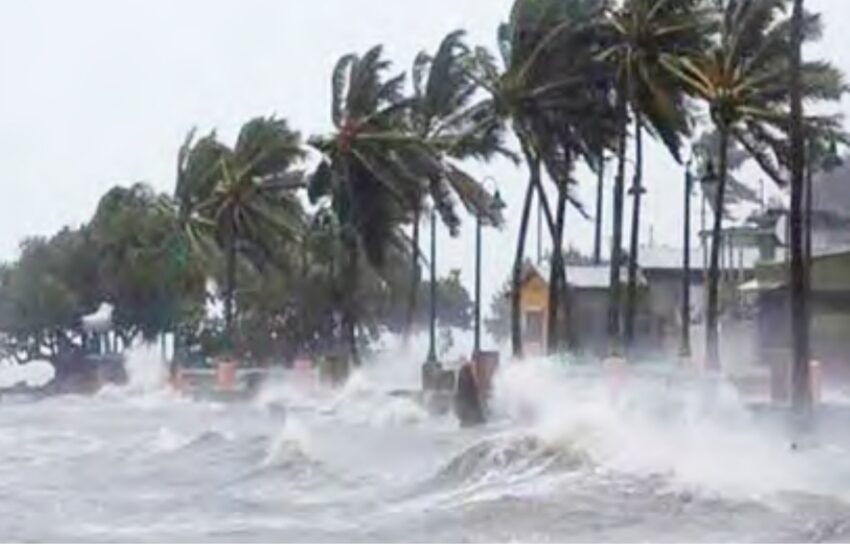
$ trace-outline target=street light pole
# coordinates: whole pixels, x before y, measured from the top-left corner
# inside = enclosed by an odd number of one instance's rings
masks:
[[[482,255],[482,222],[480,212],[476,217],[476,248],[475,271],[475,319],[474,352],[473,356],[477,358],[481,351],[481,302],[482,298],[481,293]]]
[[[682,313],[681,356],[687,358],[691,357],[690,318],[691,307],[690,303],[691,281],[691,199],[693,184],[693,177],[691,171],[691,161],[689,160],[686,167],[685,176],[684,237],[683,268],[683,288]]]
[[[482,279],[483,233],[483,226],[481,214],[479,211],[476,216],[476,245],[475,268],[475,294],[474,343],[473,358],[477,358],[480,354],[481,350],[481,335],[482,329],[481,325],[482,295],[481,285]],[[488,207],[493,214],[498,215],[506,206],[497,188]],[[488,178],[484,181],[489,181],[496,186],[498,185],[493,178]]]
[[[431,230],[430,273],[430,313],[429,336],[429,350],[427,363],[431,365],[438,365],[436,349],[436,287],[437,283],[436,278],[436,214],[434,209],[432,209],[431,216]]]

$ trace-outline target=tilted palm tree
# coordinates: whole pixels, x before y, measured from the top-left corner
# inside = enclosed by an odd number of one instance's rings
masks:
[[[444,38],[433,56],[421,51],[414,61],[412,75],[414,93],[410,107],[411,130],[441,154],[446,169],[441,180],[429,182],[429,187],[438,190],[435,201],[450,229],[456,231],[460,223],[453,208],[453,198],[457,197],[470,214],[481,217],[482,223],[489,225],[500,225],[502,215],[492,209],[492,197],[485,188],[462,170],[452,159],[461,160],[470,158],[487,161],[497,154],[513,159],[514,155],[504,148],[504,126],[498,121],[488,125],[479,125],[476,116],[477,111],[473,108],[478,85],[466,70],[471,52],[464,42],[464,31],[454,31]],[[413,280],[409,290],[406,334],[410,329],[414,317],[421,278],[419,232],[424,196],[427,188],[410,187],[410,200],[413,212]]]
[[[806,412],[813,402],[810,373],[810,319],[809,312],[810,302],[807,284],[804,243],[804,226],[805,168],[806,160],[803,105],[802,52],[804,33],[804,0],[794,0],[791,27],[790,69],[789,73],[790,117],[789,131],[790,135],[791,208],[790,215],[791,240],[790,244],[791,254],[790,286],[791,296],[792,356],[792,402],[796,412]]]
[[[676,161],[680,161],[681,135],[689,132],[688,110],[678,80],[661,60],[696,54],[708,46],[714,22],[713,12],[704,0],[627,0],[608,14],[606,38],[610,43],[602,55],[616,69],[619,109],[622,126],[617,150],[618,164],[614,194],[614,230],[610,279],[611,291],[609,295],[609,337],[612,341],[612,350],[616,352],[621,348],[620,341],[622,245],[628,110],[633,114],[635,153],[634,179],[630,193],[633,198],[631,237],[628,258],[628,281],[624,329],[625,346],[630,349],[634,339],[637,304],[637,271],[639,259],[641,204],[645,190],[643,184],[643,133],[645,129],[659,137]]]
[[[226,335],[231,346],[234,340],[234,323],[239,257],[256,266],[275,260],[275,250],[281,243],[298,239],[303,226],[303,209],[294,191],[303,186],[303,173],[291,167],[304,156],[299,134],[291,130],[284,120],[273,118],[257,118],[243,125],[234,148],[224,145],[212,134],[185,148],[180,157],[181,161],[176,192],[184,225],[192,237],[214,242],[224,258],[224,300]]]
[[[345,280],[342,327],[352,360],[359,361],[356,343],[357,317],[355,298],[358,285],[357,274],[362,250],[367,261],[379,271],[385,264],[387,250],[409,251],[409,240],[400,228],[411,221],[424,196],[429,194],[451,231],[457,231],[459,220],[445,184],[449,179],[474,181],[459,170],[455,173],[446,164],[440,151],[411,128],[410,111],[414,100],[403,96],[404,73],[385,79],[384,74],[391,66],[382,56],[382,47],[376,46],[363,55],[349,54],[339,60],[333,74],[332,119],[335,129],[331,135],[311,138],[310,143],[323,157],[311,178],[310,191],[312,201],[327,199],[340,227],[340,236],[346,248],[346,271],[352,275]]]
[[[678,75],[691,94],[708,103],[712,122],[719,134],[719,179],[715,196],[715,212],[723,212],[728,176],[728,156],[730,139],[739,142],[772,180],[786,187],[788,182],[782,168],[792,166],[789,146],[791,89],[789,76],[791,65],[791,26],[787,14],[787,0],[727,0],[723,8],[721,35],[713,46],[700,55],[690,58],[664,59],[665,64]],[[720,369],[719,337],[719,267],[723,216],[717,215],[714,222],[709,270],[706,338],[707,366],[712,369]],[[804,100],[837,100],[845,90],[842,74],[827,62],[806,62],[801,65],[801,93]],[[815,39],[820,35],[820,21],[817,16],[806,15],[802,27],[803,41]],[[826,118],[808,117],[806,123],[817,126],[830,123]]]
[[[489,96],[476,106],[482,124],[492,124],[493,119],[508,121],[517,139],[530,173],[522,211],[512,278],[511,307],[511,339],[514,356],[523,355],[520,312],[520,290],[531,207],[535,193],[540,200],[554,244],[550,291],[555,293],[550,315],[555,315],[559,308],[558,292],[564,287],[563,252],[560,245],[563,239],[563,213],[567,203],[581,206],[572,191],[571,173],[576,159],[590,149],[576,121],[593,121],[603,126],[610,117],[607,101],[600,101],[608,84],[606,72],[593,70],[594,29],[605,2],[593,0],[516,0],[509,23],[499,27],[499,42],[503,68],[499,67],[494,57],[483,48],[476,48],[474,70],[476,79]],[[558,187],[558,214],[554,216],[541,180],[544,167]]]

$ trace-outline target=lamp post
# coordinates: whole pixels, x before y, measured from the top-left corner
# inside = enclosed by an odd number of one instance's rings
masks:
[[[682,313],[681,355],[684,359],[691,357],[691,329],[690,324],[691,314],[690,295],[691,285],[691,199],[693,184],[693,177],[691,171],[692,160],[689,160],[686,166],[685,175],[684,238],[683,265],[683,288]]]
[[[429,350],[426,365],[439,368],[439,364],[436,351],[436,287],[437,283],[436,278],[436,211],[432,209],[430,218],[431,228],[430,272],[430,304],[429,327]]]
[[[474,351],[473,356],[476,357],[481,353],[481,320],[482,298],[481,285],[482,263],[482,222],[481,213],[476,214],[476,246],[475,269],[475,289],[474,334]],[[492,212],[499,212],[507,206],[502,199],[497,189],[489,206]],[[487,181],[496,182],[491,178],[487,178]]]
[[[713,195],[716,195],[717,189],[715,188],[714,193],[706,192],[711,188],[718,185],[719,177],[716,171],[713,160],[709,158],[705,171],[701,179],[701,185],[703,193],[702,216],[703,270],[704,305],[708,305],[709,277],[710,266],[709,257],[709,244],[713,243],[714,237],[713,233],[710,233],[707,224],[707,212],[710,199],[716,201]],[[720,212],[714,211],[714,216],[721,215],[725,205],[720,205]],[[712,209],[717,207],[716,203]]]

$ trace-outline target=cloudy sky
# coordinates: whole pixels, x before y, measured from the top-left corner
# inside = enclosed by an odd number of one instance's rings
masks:
[[[172,190],[176,150],[189,128],[215,129],[231,140],[240,124],[253,116],[275,114],[286,117],[307,136],[329,129],[330,72],[338,56],[382,43],[399,71],[407,69],[418,50],[434,48],[444,34],[461,27],[469,31],[469,41],[493,47],[496,25],[508,15],[511,0],[4,0],[0,4],[0,179],[0,261],[15,258],[18,241],[29,234],[48,234],[66,225],[77,225],[89,219],[101,194],[113,185],[145,181],[164,191]],[[649,189],[644,239],[675,246],[679,239],[682,172],[656,147],[650,147],[646,178]],[[485,292],[488,296],[506,279],[513,254],[524,177],[522,171],[505,163],[469,167],[480,176],[493,175],[509,204],[510,223],[501,234],[494,232],[487,236]],[[826,55],[850,74],[850,36],[842,26],[850,19],[850,3],[845,0],[808,0],[809,8],[825,12],[826,37],[810,54]],[[463,236],[455,241],[442,234],[440,272],[457,267],[470,282],[473,265],[472,224],[467,222]],[[590,250],[593,224],[571,215],[567,239],[584,250]],[[593,182],[583,171],[582,195],[591,206]],[[537,249],[533,235],[529,250]]]

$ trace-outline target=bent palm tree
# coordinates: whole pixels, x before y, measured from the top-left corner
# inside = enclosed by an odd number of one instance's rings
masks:
[[[502,221],[499,213],[490,208],[492,197],[484,188],[451,160],[473,158],[486,161],[498,154],[514,158],[503,146],[504,127],[498,122],[483,126],[476,123],[475,110],[471,108],[478,86],[465,69],[471,50],[463,43],[464,31],[456,31],[446,36],[433,56],[423,52],[418,55],[413,64],[412,76],[414,93],[410,110],[411,130],[421,139],[435,148],[442,156],[446,169],[441,180],[428,182],[430,188],[438,190],[435,195],[437,206],[452,231],[456,230],[461,222],[454,213],[452,200],[455,195],[470,213],[489,225],[499,225]],[[420,261],[419,230],[424,188],[410,188],[410,200],[413,211],[413,283],[410,287],[405,333],[409,332],[414,317],[421,276]]]
[[[549,287],[557,293],[563,278],[562,257],[563,216],[553,216],[542,182],[542,171],[544,167],[559,187],[558,212],[568,203],[580,204],[570,190],[570,175],[575,159],[581,152],[577,144],[582,135],[567,120],[594,120],[601,125],[610,118],[607,102],[599,100],[598,90],[605,90],[607,74],[601,71],[584,70],[592,64],[593,30],[604,3],[596,0],[572,0],[567,2],[552,0],[517,0],[513,8],[510,22],[499,28],[499,43],[504,69],[500,70],[493,56],[483,48],[477,48],[474,55],[474,73],[477,81],[490,96],[475,107],[481,124],[493,124],[494,119],[509,121],[518,140],[529,171],[529,179],[523,205],[513,270],[511,300],[511,339],[514,356],[523,355],[520,312],[520,289],[532,201],[536,192],[540,200],[554,244],[552,283]],[[553,312],[559,308],[557,295]]]
[[[789,80],[791,41],[790,24],[786,14],[787,0],[729,0],[724,7],[722,36],[716,44],[701,55],[691,58],[665,59],[664,63],[678,75],[690,93],[704,100],[708,105],[712,121],[719,135],[719,179],[715,196],[715,212],[723,212],[728,178],[728,160],[730,139],[740,143],[765,172],[779,185],[788,185],[781,167],[790,167],[789,143],[791,86]],[[712,235],[708,293],[706,339],[707,367],[715,370],[720,368],[719,331],[719,268],[723,215],[717,215],[715,219]],[[842,74],[827,62],[808,62],[801,65],[801,95],[805,100],[836,100],[845,90]],[[816,39],[820,33],[820,19],[816,16],[806,15],[802,30],[802,41]],[[809,117],[809,124],[820,126],[829,122],[825,119]]]
[[[645,128],[660,138],[676,161],[680,161],[681,134],[689,132],[688,113],[678,81],[661,61],[666,58],[695,54],[707,46],[712,27],[711,10],[706,7],[704,0],[688,0],[673,2],[666,0],[627,0],[608,16],[608,39],[611,43],[601,56],[613,64],[617,73],[620,120],[622,125],[618,147],[618,166],[614,194],[614,230],[610,279],[611,291],[609,295],[609,333],[615,352],[620,350],[620,279],[622,248],[627,113],[630,108],[634,119],[635,153],[634,181],[630,193],[633,197],[633,208],[624,330],[626,348],[630,348],[634,339],[637,295],[637,270],[639,259],[641,201],[645,190],[643,184],[643,132]]]
[[[214,134],[199,141],[185,154],[176,192],[181,204],[181,218],[193,221],[186,225],[213,237],[219,249],[225,255],[224,295],[226,336],[232,346],[237,284],[239,253],[257,265],[273,260],[275,248],[281,243],[298,239],[303,222],[303,212],[294,190],[303,185],[301,172],[291,171],[291,166],[303,156],[298,133],[290,130],[285,121],[272,118],[257,118],[242,126],[236,145],[232,149],[218,142]]]
[[[361,252],[378,271],[384,266],[388,248],[407,251],[409,242],[400,228],[411,221],[411,214],[426,194],[431,194],[445,221],[456,230],[457,216],[441,190],[447,170],[438,150],[410,129],[409,117],[412,101],[403,97],[404,73],[385,80],[384,75],[390,65],[382,56],[382,47],[376,46],[363,55],[349,54],[339,60],[333,74],[332,120],[336,130],[331,135],[311,138],[310,144],[321,153],[322,159],[311,179],[310,188],[311,201],[328,200],[340,228],[340,236],[346,248],[346,271],[351,274],[343,293],[342,329],[352,358],[356,362],[360,361],[356,344],[357,316],[356,292],[358,287],[357,275]]]

